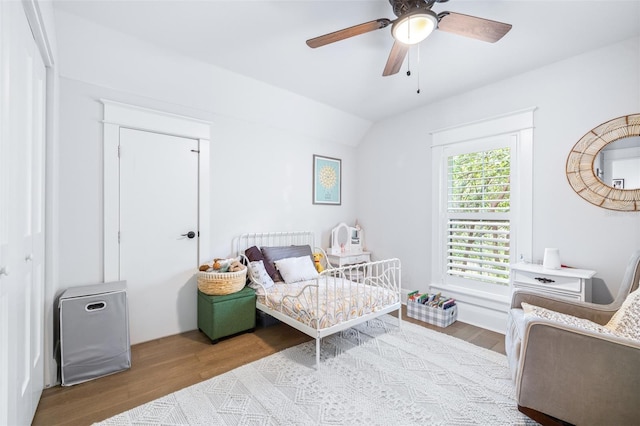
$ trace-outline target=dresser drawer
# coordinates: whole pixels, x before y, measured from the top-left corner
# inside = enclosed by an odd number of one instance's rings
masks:
[[[582,290],[582,279],[575,277],[566,277],[550,274],[519,271],[514,271],[513,283],[515,287],[530,287],[547,288],[551,290],[568,291],[576,293],[580,293]]]
[[[345,253],[338,255],[328,254],[328,259],[332,265],[337,266],[342,266],[355,264],[367,262],[370,262],[370,252],[364,252],[362,253],[352,253],[354,254]]]
[[[350,256],[348,260],[350,264],[359,263],[368,262],[370,258],[368,254],[363,254],[359,255]]]
[[[591,279],[596,273],[596,271],[564,267],[558,270],[545,269],[542,265],[521,263],[510,264],[511,270],[511,283],[514,290],[519,288],[581,301],[591,302]]]
[[[581,301],[585,301],[585,298],[581,292],[571,292],[559,290],[559,291],[553,288],[538,286],[540,285],[528,285],[519,283],[515,285],[515,289],[527,290],[535,292],[540,294],[544,294],[563,298],[568,299]]]

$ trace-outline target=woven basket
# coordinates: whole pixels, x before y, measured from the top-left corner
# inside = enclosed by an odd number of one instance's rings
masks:
[[[235,272],[226,272],[222,273],[218,272],[204,272],[200,271],[197,276],[198,288],[202,293],[209,295],[225,295],[234,293],[240,291],[245,286],[247,269],[243,264],[243,269]]]

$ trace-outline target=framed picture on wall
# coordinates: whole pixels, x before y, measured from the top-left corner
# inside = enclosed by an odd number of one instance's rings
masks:
[[[339,159],[313,154],[313,204],[341,205],[341,160]]]
[[[624,179],[614,179],[612,180],[613,186],[612,184],[613,188],[620,189],[624,189]]]

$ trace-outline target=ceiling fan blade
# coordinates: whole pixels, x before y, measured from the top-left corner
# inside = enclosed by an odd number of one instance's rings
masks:
[[[409,49],[409,45],[408,45],[395,41],[390,53],[388,60],[386,64],[382,75],[387,76],[392,75],[398,73],[403,63]]]
[[[512,25],[491,20],[452,12],[443,12],[437,15],[439,20],[438,27],[439,30],[480,40],[493,43],[501,39],[512,27]]]
[[[386,18],[383,18],[357,25],[307,40],[306,42],[309,47],[314,48],[320,47],[325,45],[372,31],[387,27],[392,21]]]

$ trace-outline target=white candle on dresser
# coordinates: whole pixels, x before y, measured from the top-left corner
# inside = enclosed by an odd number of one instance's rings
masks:
[[[561,265],[559,253],[559,248],[545,248],[544,254],[543,265],[544,269],[555,269],[553,270],[561,269]]]

